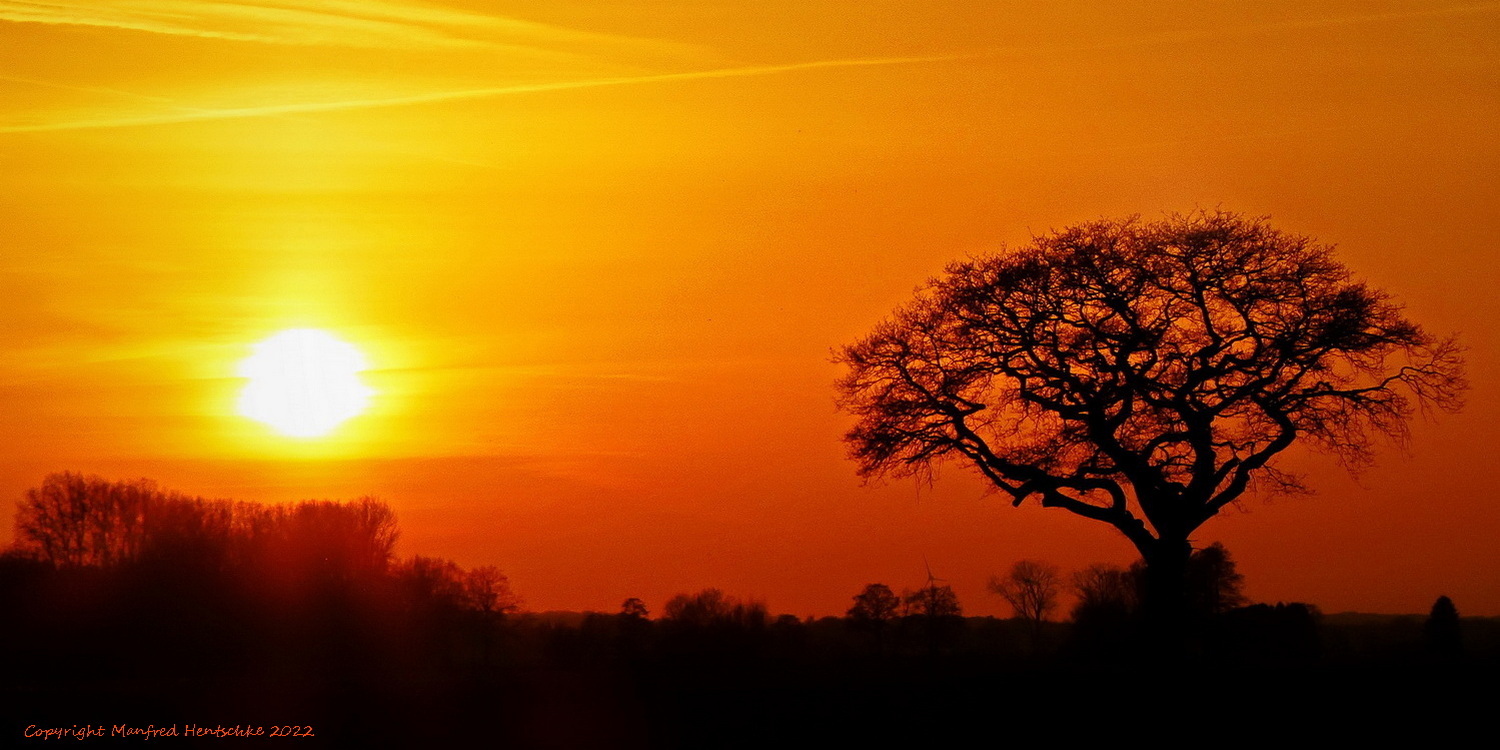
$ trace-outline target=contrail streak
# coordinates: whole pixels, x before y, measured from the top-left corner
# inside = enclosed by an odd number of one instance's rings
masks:
[[[977,59],[992,56],[989,52],[946,55],[830,60],[633,76],[625,76],[437,92],[396,97],[288,104],[253,107],[193,110],[143,116],[6,126],[0,127],[0,133],[25,133],[149,126],[193,122],[394,107],[490,98],[530,93],[635,85],[663,82],[764,76],[808,70],[881,66]]]
[[[402,96],[236,108],[191,109],[148,115],[0,126],[0,134],[121,128],[407,106],[545,92],[648,84],[662,82],[765,76],[809,70],[884,66],[981,59],[1085,49],[1107,49],[1113,47],[1144,46],[1291,29],[1376,23],[1419,17],[1494,13],[1500,5],[1492,1],[1472,4],[1337,17],[1292,20],[1227,28],[1203,29],[1112,39],[1074,45],[996,49],[966,53],[920,56],[858,58],[771,65],[748,66],[684,72],[600,78],[446,91]]]

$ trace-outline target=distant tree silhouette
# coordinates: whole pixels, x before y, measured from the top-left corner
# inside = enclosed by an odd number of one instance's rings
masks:
[[[1106,564],[1095,564],[1073,574],[1072,584],[1077,600],[1071,614],[1076,623],[1091,620],[1121,621],[1135,612],[1139,604],[1138,576],[1123,567]]]
[[[962,607],[953,589],[947,585],[939,586],[934,582],[930,582],[928,586],[915,590],[907,590],[902,593],[903,615],[910,617],[941,618],[962,616]]]
[[[1034,648],[1039,643],[1043,624],[1057,606],[1061,587],[1061,571],[1055,566],[1032,560],[1021,560],[1014,564],[1005,577],[991,576],[988,585],[990,591],[1004,598],[1011,606],[1016,616],[1028,623]]]
[[[511,589],[508,578],[496,566],[482,566],[471,569],[464,574],[463,581],[464,602],[469,609],[487,615],[503,615],[512,613],[520,609],[522,602]]]
[[[258,562],[250,558],[250,542],[244,531],[247,518],[265,514],[267,509],[260,506],[169,494],[144,497],[144,536],[130,560],[161,571],[176,569],[215,570],[248,570]]]
[[[890,625],[896,618],[901,605],[901,600],[886,584],[875,583],[867,585],[855,598],[853,606],[846,613],[855,627],[873,632],[876,640],[876,651],[884,653],[886,633]]]
[[[894,619],[901,604],[900,600],[886,584],[874,583],[866,586],[861,593],[854,597],[854,605],[846,612],[850,618],[863,623],[884,623]]]
[[[478,659],[483,663],[490,663],[494,657],[497,628],[504,618],[520,609],[521,601],[511,589],[508,578],[496,566],[481,566],[460,573],[459,580],[461,593],[460,604],[464,611],[459,619],[466,621],[464,625],[472,634],[472,640],[477,646]]]
[[[1203,615],[1219,614],[1244,605],[1247,600],[1242,594],[1243,576],[1238,573],[1234,562],[1226,549],[1221,543],[1216,542],[1207,547],[1193,552],[1188,565],[1186,576],[1189,608],[1194,612]]]
[[[1278,603],[1274,605],[1258,604],[1241,607],[1222,613],[1215,618],[1214,627],[1210,628],[1206,646],[1217,658],[1262,667],[1271,664],[1309,664],[1317,658],[1320,650],[1319,621],[1321,614],[1316,607],[1300,603]]]
[[[401,563],[396,570],[397,579],[402,583],[410,602],[436,605],[447,609],[458,610],[465,608],[468,602],[464,570],[456,563],[442,558],[417,555]]]
[[[1072,588],[1077,598],[1071,616],[1084,638],[1100,639],[1102,630],[1123,628],[1127,620],[1139,614],[1147,582],[1145,566],[1138,561],[1128,569],[1116,565],[1095,564],[1075,573],[1072,578]],[[1243,607],[1248,602],[1242,593],[1243,579],[1227,549],[1220,543],[1192,552],[1185,574],[1185,606],[1189,614],[1201,619]]]
[[[929,656],[936,656],[945,642],[961,626],[962,608],[954,590],[948,585],[939,586],[929,571],[929,580],[927,586],[914,590],[904,590],[902,594],[902,612],[905,629],[915,625],[924,634]]]
[[[1387,295],[1352,279],[1327,246],[1273,229],[1265,221],[1216,210],[1146,222],[1134,218],[1081,224],[1037,239],[1010,254],[957,262],[864,340],[844,348],[838,357],[849,370],[838,386],[841,406],[858,418],[845,438],[863,476],[929,475],[935,465],[953,459],[971,466],[1018,505],[1028,499],[1112,526],[1132,542],[1147,566],[1146,607],[1168,624],[1182,621],[1192,533],[1257,482],[1270,491],[1300,490],[1299,478],[1276,469],[1272,459],[1299,440],[1337,453],[1350,466],[1369,461],[1376,437],[1404,438],[1409,417],[1418,405],[1458,409],[1465,386],[1460,346],[1424,333]]]
[[[663,645],[669,650],[699,658],[738,660],[753,658],[764,644],[770,619],[766,605],[762,602],[730,596],[716,588],[706,588],[694,594],[679,594],[669,599],[663,608],[663,619],[655,624],[661,628]]]
[[[649,618],[649,611],[643,600],[635,597],[625,599],[621,606],[620,615],[625,618],[640,620],[644,620]]]
[[[1429,616],[1424,624],[1423,633],[1425,643],[1430,653],[1439,659],[1450,660],[1459,657],[1463,651],[1459,613],[1451,599],[1445,595],[1439,597],[1431,608]]]
[[[707,588],[695,594],[678,594],[668,601],[664,609],[665,617],[676,624],[691,627],[744,627],[757,628],[762,627],[768,622],[768,612],[764,603],[756,601],[744,601],[728,595],[716,588]]]
[[[1140,567],[1136,566],[1132,569],[1110,564],[1094,564],[1072,575],[1072,588],[1077,600],[1070,614],[1073,622],[1069,638],[1075,650],[1094,658],[1116,658],[1128,651],[1136,637],[1135,626],[1140,607]]]
[[[26,493],[17,508],[15,544],[0,559],[0,610],[25,613],[19,618],[0,618],[0,672],[17,665],[64,665],[81,680],[137,675],[145,686],[188,676],[226,675],[263,669],[314,684],[367,684],[384,670],[422,671],[430,665],[493,664],[506,615],[520,605],[505,576],[491,565],[466,570],[451,561],[422,557],[400,562],[392,556],[399,529],[390,507],[372,497],[343,502],[317,500],[271,505],[199,498],[162,490],[149,480],[117,481],[60,472]]]
[[[15,521],[17,547],[39,560],[61,567],[117,564],[134,560],[140,555],[148,534],[148,515],[176,497],[160,491],[150,480],[115,481],[69,472],[49,474],[40,486],[27,490],[17,510]]]
[[[280,520],[282,551],[303,566],[321,571],[323,575],[348,575],[357,572],[383,573],[391,561],[398,533],[394,514],[388,506],[370,497],[363,497],[347,503],[328,501],[304,501],[288,508],[282,506],[276,510],[286,515]]]
[[[619,613],[611,618],[613,626],[614,644],[618,652],[626,654],[638,654],[645,650],[656,625],[650,618],[650,613],[644,601],[636,597],[629,597],[622,602]]]
[[[138,563],[171,569],[252,570],[273,578],[337,578],[345,581],[383,573],[389,565],[398,533],[395,517],[389,506],[369,496],[348,502],[311,501],[275,506],[192,497],[162,490],[149,480],[116,481],[67,472],[48,475],[40,486],[27,491],[16,512],[16,551],[59,567],[107,567]]]

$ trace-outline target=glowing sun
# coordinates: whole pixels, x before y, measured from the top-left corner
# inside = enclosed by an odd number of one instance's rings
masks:
[[[360,381],[358,373],[368,368],[365,358],[354,346],[318,329],[288,329],[280,332],[253,346],[253,354],[240,363],[238,375],[250,379],[239,398],[239,414],[267,424],[283,435],[303,438],[327,435],[346,420],[359,414],[367,408],[372,391]]]

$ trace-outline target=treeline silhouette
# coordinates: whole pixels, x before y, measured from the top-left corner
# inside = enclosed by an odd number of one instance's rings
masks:
[[[465,568],[447,559],[395,556],[399,528],[390,507],[372,498],[270,505],[185,496],[143,480],[120,482],[62,472],[27,492],[17,508],[15,543],[0,559],[0,676],[20,725],[135,720],[314,725],[338,746],[428,746],[481,739],[523,746],[720,746],[776,740],[778,727],[802,724],[881,736],[892,719],[999,702],[1042,716],[1059,715],[1047,691],[1076,690],[1079,680],[1154,680],[1188,703],[1200,697],[1164,676],[1194,670],[1237,675],[1232,685],[1271,680],[1283,691],[1362,687],[1373,672],[1410,674],[1439,667],[1494,672],[1500,640],[1495,621],[1462,617],[1445,596],[1427,619],[1325,617],[1309,604],[1246,605],[1231,557],[1217,544],[1195,552],[1188,571],[1195,619],[1184,664],[1161,665],[1140,605],[1145,584],[1141,568],[1094,565],[1070,577],[1076,603],[1067,622],[1053,619],[1066,577],[1045,562],[1023,561],[989,587],[1015,607],[1016,618],[965,617],[955,590],[929,575],[927,585],[897,593],[883,583],[853,593],[845,617],[774,616],[766,604],[711,588],[672,597],[654,618],[645,601],[631,597],[612,613],[527,613],[497,567]],[[1284,685],[1286,669],[1299,670],[1305,685]]]
[[[311,500],[280,506],[193,497],[162,490],[149,480],[115,481],[61,472],[25,494],[17,509],[14,545],[0,557],[0,668],[14,691],[74,699],[102,690],[112,704],[130,704],[156,696],[169,702],[193,699],[207,684],[247,693],[231,702],[266,706],[267,712],[342,714],[355,702],[396,712],[430,697],[422,692],[392,698],[389,687],[426,680],[463,665],[484,665],[496,658],[501,621],[520,606],[505,576],[495,567],[464,568],[451,561],[427,556],[396,559],[397,519],[388,505],[369,497],[345,502]],[[267,723],[287,723],[288,715]]]
[[[0,585],[10,610],[26,616],[10,618],[6,665],[23,672],[57,665],[57,658],[76,659],[79,674],[118,674],[126,670],[221,671],[264,665],[326,666],[342,659],[353,666],[367,649],[399,641],[399,652],[422,658],[453,659],[473,644],[446,643],[448,630],[482,630],[519,606],[505,576],[492,566],[466,570],[451,561],[421,556],[399,561],[392,555],[399,528],[390,507],[369,497],[347,502],[319,500],[279,505],[204,499],[161,490],[149,481],[114,482],[68,473],[50,475],[41,486],[27,492],[17,511],[15,544],[0,560]]]

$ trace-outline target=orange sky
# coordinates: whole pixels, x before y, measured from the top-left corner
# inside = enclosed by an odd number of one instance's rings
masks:
[[[973,614],[1008,612],[982,583],[1022,557],[1071,567],[1132,560],[1132,547],[1112,530],[1056,510],[1012,509],[956,465],[931,486],[861,487],[838,439],[850,420],[834,411],[830,349],[857,339],[948,261],[1085,219],[1217,206],[1270,217],[1278,227],[1338,244],[1343,260],[1437,333],[1461,333],[1474,386],[1465,412],[1420,425],[1407,453],[1391,447],[1356,482],[1326,458],[1297,455],[1318,496],[1247,501],[1199,532],[1230,547],[1255,599],[1312,601],[1329,611],[1417,612],[1447,593],[1465,614],[1500,615],[1500,507],[1489,484],[1499,419],[1495,347],[1500,155],[1500,2],[1136,2],[1101,4],[931,2],[632,3],[108,0],[38,4],[0,0],[0,298],[6,301],[0,333],[0,521],[9,535],[10,502],[52,470],[150,478],[187,493],[267,501],[374,494],[392,503],[403,522],[403,551],[503,567],[531,608],[612,609],[632,595],[658,610],[668,595],[714,585],[800,615],[841,613],[864,583],[920,586],[924,556]],[[375,406],[325,441],[291,441],[235,414],[235,365],[256,341],[287,327],[322,327],[365,349]]]

